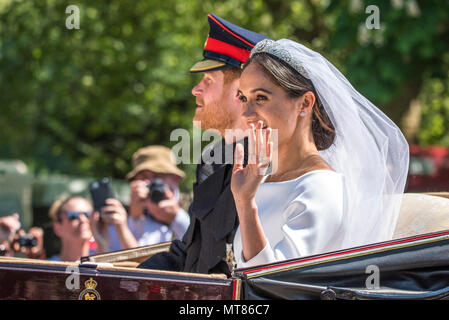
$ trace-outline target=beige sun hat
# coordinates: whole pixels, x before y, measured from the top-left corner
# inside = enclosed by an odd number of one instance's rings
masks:
[[[127,174],[126,178],[128,181],[132,180],[137,173],[144,170],[149,170],[156,173],[169,174],[173,174],[178,176],[184,179],[185,173],[176,166],[176,161],[174,156],[170,149],[164,146],[154,145],[141,148],[134,153],[132,158],[133,166],[133,170]]]

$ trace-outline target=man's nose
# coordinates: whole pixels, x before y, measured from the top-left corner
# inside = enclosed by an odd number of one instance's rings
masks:
[[[201,82],[199,83],[195,86],[192,89],[192,95],[197,96],[199,96],[202,92],[203,90],[202,89]]]

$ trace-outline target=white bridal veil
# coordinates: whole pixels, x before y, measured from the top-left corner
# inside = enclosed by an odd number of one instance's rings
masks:
[[[275,56],[286,62],[305,77],[311,80],[324,107],[336,130],[336,137],[332,146],[328,149],[320,152],[322,156],[334,170],[344,175],[347,191],[347,204],[344,220],[344,229],[341,235],[343,248],[384,241],[392,238],[405,186],[409,161],[409,147],[399,128],[384,114],[380,110],[353,88],[346,78],[323,56],[294,41],[284,39],[276,41],[265,39],[254,47],[251,54],[265,52]]]

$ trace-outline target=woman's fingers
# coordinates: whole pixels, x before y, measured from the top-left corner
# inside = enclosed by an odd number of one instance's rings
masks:
[[[272,157],[272,151],[273,143],[271,140],[272,129],[271,128],[267,128],[266,131],[266,160],[268,161],[268,165],[271,161]]]
[[[250,126],[250,133],[248,139],[248,163],[249,167],[254,166],[254,169],[263,168],[267,167],[271,161],[273,146],[271,142],[272,128],[263,129],[263,121],[258,121],[256,125],[252,124]],[[265,171],[262,172],[257,170],[257,174],[265,174]]]
[[[263,128],[263,122],[261,121],[259,121],[257,127],[257,163],[260,164],[263,160],[265,156],[266,150],[264,135]]]
[[[234,171],[238,170],[243,169],[244,157],[244,148],[242,144],[238,143],[237,143],[235,147],[234,160]]]
[[[257,163],[257,156],[256,129],[253,123],[250,126],[250,133],[248,139],[248,164],[252,165]]]
[[[269,149],[270,142],[272,147],[271,136],[272,130],[271,128],[267,128],[265,129],[259,128],[259,137],[260,135],[259,142],[258,162],[260,165],[264,165],[271,160],[271,152],[272,148]]]
[[[271,161],[271,157],[273,148],[273,144],[271,141],[272,128],[263,129],[263,121],[259,121],[257,127],[256,140],[257,150],[257,154],[256,165],[258,169],[257,175],[265,175],[268,167]]]

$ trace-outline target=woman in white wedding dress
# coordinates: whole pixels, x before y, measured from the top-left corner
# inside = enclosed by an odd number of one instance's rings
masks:
[[[391,239],[394,230],[407,175],[409,154],[407,144],[398,127],[371,103],[353,88],[342,74],[322,56],[298,43],[284,39],[279,41],[263,40],[254,47],[241,75],[239,95],[242,105],[243,115],[250,129],[248,165],[244,166],[243,145],[237,145],[231,186],[240,222],[234,241],[234,250],[238,267],[246,267],[342,249]],[[271,140],[276,132],[276,144]]]

